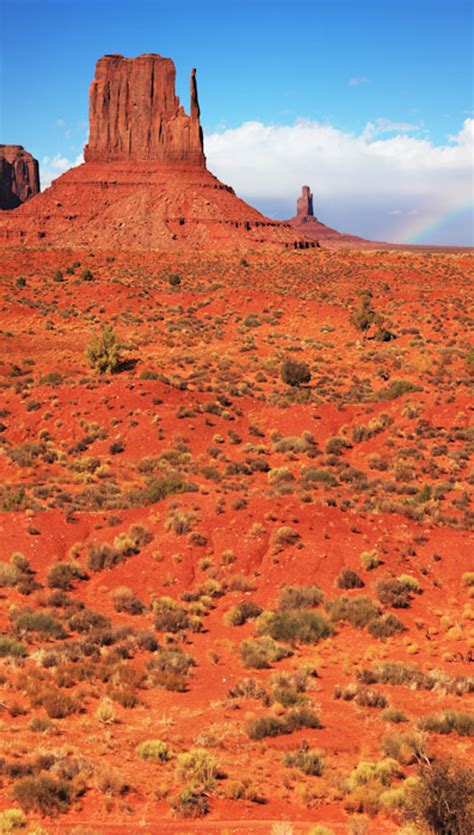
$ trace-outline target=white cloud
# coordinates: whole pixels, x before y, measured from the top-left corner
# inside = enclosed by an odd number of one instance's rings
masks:
[[[462,129],[444,144],[436,146],[427,136],[409,135],[418,128],[408,123],[395,123],[385,119],[376,119],[357,136],[329,125],[309,120],[298,120],[293,125],[265,124],[256,121],[243,123],[240,127],[209,133],[205,138],[205,148],[209,167],[219,178],[233,186],[239,195],[274,217],[289,217],[294,214],[296,197],[304,183],[310,184],[315,194],[315,212],[324,222],[355,233],[386,240],[405,240],[410,234],[402,228],[409,212],[418,214],[420,225],[431,223],[472,198],[474,119],[465,119]],[[387,215],[394,206],[402,212],[401,216]],[[396,133],[392,136],[383,136],[387,131]]]
[[[40,160],[40,175],[41,189],[43,190],[50,186],[52,181],[72,167],[79,165],[83,162],[83,154],[82,152],[74,159],[70,159],[57,152],[53,157],[45,156]]]
[[[353,77],[349,79],[348,84],[350,86],[357,86],[361,84],[369,83],[369,79],[365,76],[360,76],[356,77]]]
[[[363,133],[363,138],[369,140],[373,139],[376,136],[386,133],[401,133],[414,132],[419,130],[419,126],[410,123],[402,122],[394,122],[384,117],[379,117],[373,122],[367,123]]]

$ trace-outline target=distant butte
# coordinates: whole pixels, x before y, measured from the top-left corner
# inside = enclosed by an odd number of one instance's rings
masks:
[[[191,248],[274,247],[309,248],[317,245],[287,223],[269,219],[237,197],[232,188],[220,182],[206,167],[195,69],[190,74],[190,115],[186,114],[175,93],[175,67],[172,59],[148,53],[132,59],[117,55],[106,55],[97,62],[95,76],[90,88],[90,131],[83,164],[66,172],[32,202],[21,207],[12,215],[0,217],[0,241],[15,245],[21,243],[31,246],[118,248],[148,250],[171,249],[181,246]]]
[[[38,193],[40,188],[38,161],[20,145],[14,145],[0,144],[0,210],[10,210],[16,208]]]
[[[313,205],[313,195],[309,186],[303,185],[301,195],[297,200],[297,207],[296,215],[287,222],[297,231],[309,238],[320,243],[322,247],[335,248],[343,247],[356,248],[367,248],[375,245],[374,243],[353,235],[338,232],[337,230],[331,228],[320,222],[314,214]]]

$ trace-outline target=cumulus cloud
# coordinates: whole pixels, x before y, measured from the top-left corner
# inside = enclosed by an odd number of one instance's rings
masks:
[[[58,152],[53,156],[44,156],[40,162],[40,178],[42,190],[50,186],[52,181],[72,167],[79,165],[83,162],[83,154],[82,152],[73,159],[68,158]]]
[[[416,219],[420,228],[430,225],[472,199],[472,174],[474,119],[467,118],[459,132],[439,146],[423,135],[412,135],[418,130],[416,125],[380,119],[368,124],[358,136],[327,124],[301,118],[291,125],[267,124],[258,121],[246,122],[236,128],[212,132],[205,136],[205,146],[209,167],[218,177],[233,186],[239,195],[273,217],[291,217],[295,212],[295,199],[303,184],[309,184],[315,194],[315,213],[326,223],[346,231],[383,240],[406,241],[416,234],[407,227],[407,218]],[[459,220],[465,225],[453,243],[469,243],[469,217]],[[395,208],[400,214],[388,214]]]

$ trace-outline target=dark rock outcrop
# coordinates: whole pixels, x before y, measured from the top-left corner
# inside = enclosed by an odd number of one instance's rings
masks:
[[[0,144],[0,208],[4,210],[14,209],[38,193],[40,189],[39,176],[39,167],[36,159],[20,145],[12,145]]]
[[[175,67],[173,61],[156,54],[150,54],[131,59],[118,55],[106,55],[97,62],[95,76],[90,88],[90,132],[84,155],[86,162],[120,162],[129,160],[134,162],[185,163],[201,167],[205,165],[195,69],[191,74],[191,95],[190,116],[186,114],[175,93]]]

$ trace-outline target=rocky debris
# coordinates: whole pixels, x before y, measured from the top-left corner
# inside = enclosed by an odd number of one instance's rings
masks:
[[[175,92],[176,71],[172,60],[156,54],[148,54],[131,59],[118,55],[106,55],[97,62],[95,76],[90,88],[90,132],[84,155],[86,162],[101,162],[126,161],[172,163],[182,162],[201,167],[205,164],[195,68],[191,72],[190,91],[190,116],[186,115]]]
[[[39,192],[40,188],[38,161],[20,145],[12,145],[0,144],[0,209],[5,210],[13,209],[20,205]]]

